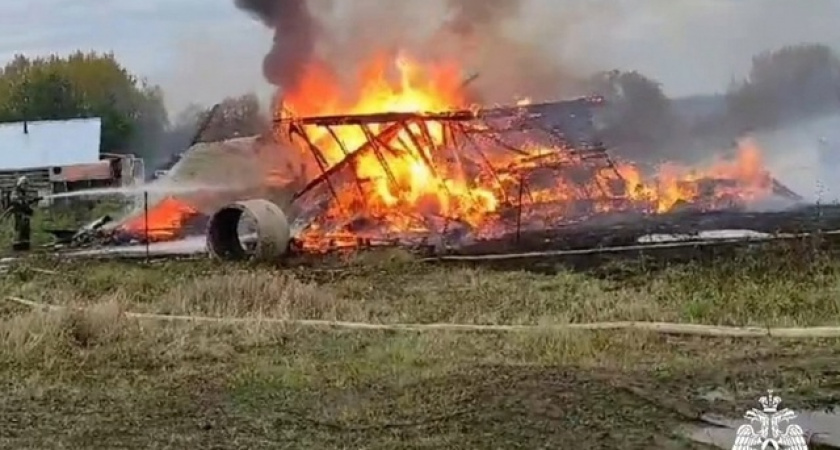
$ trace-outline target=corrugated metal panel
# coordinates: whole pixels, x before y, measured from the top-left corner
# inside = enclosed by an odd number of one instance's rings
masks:
[[[87,118],[58,121],[42,121],[28,122],[24,128],[24,122],[10,123],[0,123],[0,170],[23,169],[93,163],[99,161],[99,151],[101,135],[101,118]]]

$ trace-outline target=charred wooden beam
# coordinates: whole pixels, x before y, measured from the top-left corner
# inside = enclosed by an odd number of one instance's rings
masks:
[[[376,143],[368,141],[358,149],[345,158],[311,181],[293,196],[291,200],[295,200],[303,196],[324,182],[330,177],[338,173],[345,168],[352,164],[358,159],[360,155],[370,150]],[[377,135],[383,139],[389,140],[394,138],[401,128],[398,124],[391,124]]]
[[[315,144],[311,140],[305,130],[297,124],[293,124],[290,128],[289,134],[292,136],[297,135],[303,140],[306,147],[313,155],[321,171],[322,176],[326,174],[328,169],[328,164],[324,156]],[[323,180],[326,182],[330,192],[339,206],[341,208],[340,198],[335,188],[328,177]]]
[[[540,117],[547,114],[565,114],[565,111],[571,111],[578,110],[583,107],[597,106],[603,103],[603,99],[595,98],[584,98],[570,101],[541,103],[521,106],[511,106],[481,109],[476,111],[468,110],[457,110],[441,112],[390,112],[356,115],[335,115],[312,117],[284,117],[275,119],[274,123],[281,124],[297,123],[301,125],[330,125],[335,126],[346,125],[379,124],[404,121],[469,121],[479,119],[500,118],[522,116]]]
[[[434,143],[430,135],[422,122],[402,122],[403,132],[408,136],[410,141],[416,150],[416,157],[420,159],[420,162],[424,164],[436,180],[440,178],[435,166],[429,159],[424,151],[424,145],[429,146],[434,146]],[[418,137],[411,128],[412,123],[418,126],[421,128],[421,138]],[[421,142],[421,139],[426,142]]]
[[[345,157],[349,156],[351,152],[347,148],[347,147],[335,131],[331,126],[324,126],[334,141],[338,145]],[[365,202],[367,200],[360,180],[356,177],[354,177],[354,183],[356,186],[361,199]]]
[[[452,135],[451,124],[445,123],[441,123],[442,131],[442,148],[449,148],[450,146],[454,146]]]
[[[210,125],[220,109],[221,105],[217,103],[209,110],[199,126],[196,130],[189,144],[188,149],[197,144],[203,135],[204,132]]]
[[[481,146],[477,143],[473,137],[468,134],[464,134],[468,143],[483,162],[486,168],[492,175],[497,182],[501,192],[507,202],[507,195],[503,188],[503,184],[499,175],[501,172],[494,167],[483,151]],[[530,201],[534,202],[533,194],[528,186],[520,186],[527,195]],[[463,126],[458,128],[462,130]]]
[[[480,74],[478,73],[473,73],[468,76],[468,77],[464,79],[460,86],[462,89],[465,88],[471,84],[476,80],[479,78]]]
[[[302,125],[339,126],[360,125],[367,124],[371,125],[413,120],[442,121],[466,121],[475,120],[477,116],[473,111],[466,111],[459,110],[448,112],[390,112],[356,115],[338,115],[307,117],[288,117],[275,119],[275,123],[281,124],[298,123]]]
[[[411,128],[412,122],[402,122],[403,132],[409,136],[409,140],[413,143],[417,151],[415,157],[419,159],[421,163],[425,165],[440,186],[450,197],[452,194],[445,182],[439,175],[435,166],[428,157],[417,137]],[[422,137],[427,141],[427,145],[436,148],[435,143],[424,122],[416,122],[415,124],[420,128]]]
[[[484,168],[490,175],[494,181],[498,190],[501,194],[505,203],[509,203],[509,199],[505,190],[501,179],[498,172],[489,159],[479,146],[474,141],[469,135],[466,140],[472,146],[473,150],[478,156]],[[454,126],[463,133],[465,130],[461,123]]]
[[[805,199],[774,178],[772,181],[773,185],[773,192],[777,195],[781,196],[797,201],[802,201]]]
[[[420,129],[420,135],[425,142],[427,147],[433,151],[431,152],[435,152],[438,150],[438,146],[433,137],[429,129],[428,130],[427,122],[421,121],[412,122]],[[407,128],[411,127],[407,124]]]
[[[382,139],[380,135],[375,134],[368,124],[360,124],[359,126],[363,131],[368,141],[372,143],[371,149],[389,180],[392,186],[399,186],[397,178],[394,175],[387,161],[379,149],[387,149],[393,153],[394,151],[387,143],[394,138],[386,139]]]
[[[323,126],[323,128],[327,130],[331,137],[338,146],[344,155],[347,156],[351,153],[344,143],[340,138],[332,127],[333,126]]]
[[[500,147],[512,153],[522,156],[530,156],[531,154],[512,145],[511,145],[503,140],[495,133],[491,133],[483,136],[491,141]],[[473,139],[471,135],[469,139]]]

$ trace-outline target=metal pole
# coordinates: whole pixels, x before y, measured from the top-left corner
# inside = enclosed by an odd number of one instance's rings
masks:
[[[149,196],[148,191],[144,191],[144,224],[145,244],[146,262],[148,262],[150,258],[150,252],[149,229],[149,213],[148,204]]]
[[[521,225],[523,209],[524,182],[524,174],[520,174],[519,184],[518,199],[518,209],[516,231],[516,244],[520,244],[521,232]]]

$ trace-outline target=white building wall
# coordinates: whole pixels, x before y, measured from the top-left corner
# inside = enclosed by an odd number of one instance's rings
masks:
[[[24,122],[8,123],[0,123],[0,171],[94,163],[98,161],[101,136],[101,118],[86,118],[57,121],[40,121],[28,122],[24,128]]]

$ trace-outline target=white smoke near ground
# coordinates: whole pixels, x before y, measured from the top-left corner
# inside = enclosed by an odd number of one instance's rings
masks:
[[[757,134],[755,138],[764,151],[765,159],[769,169],[781,182],[802,196],[809,202],[826,204],[840,202],[840,163],[840,114],[798,124],[794,126]]]

